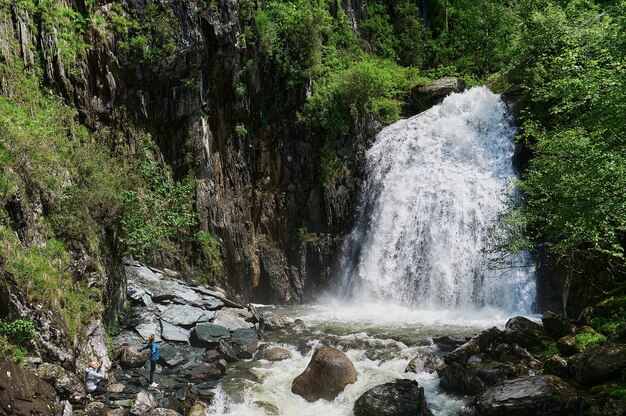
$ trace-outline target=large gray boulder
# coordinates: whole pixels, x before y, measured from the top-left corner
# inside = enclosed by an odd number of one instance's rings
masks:
[[[622,370],[626,368],[626,344],[606,344],[588,348],[576,356],[572,357],[570,364],[570,368],[576,379],[581,384],[590,386],[602,383],[611,379],[617,375]]]
[[[504,382],[490,388],[476,398],[476,406],[481,416],[569,416],[576,405],[576,391],[557,376],[547,375],[545,376],[530,376]]]
[[[213,347],[217,345],[221,339],[230,337],[230,331],[226,327],[219,325],[207,323],[203,323],[195,326],[192,332],[191,343],[194,345],[205,347]]]
[[[237,357],[240,359],[251,359],[256,351],[258,346],[259,340],[258,333],[253,329],[238,329],[233,332],[231,338],[231,344],[236,353]]]
[[[298,394],[311,403],[320,399],[324,399],[330,401],[336,398],[345,388],[349,384],[356,382],[357,378],[357,373],[350,359],[341,351],[335,348],[328,346],[322,346],[317,348],[304,372],[295,378],[292,384],[291,390],[294,394]]]
[[[263,344],[259,349],[255,357],[256,360],[280,361],[292,358],[291,352],[285,348],[279,347],[273,347],[268,344]]]
[[[465,88],[465,84],[461,79],[454,77],[445,77],[414,88],[411,92],[409,98],[409,102],[415,111],[424,111],[431,107],[440,103],[450,94],[462,92]]]
[[[161,336],[164,340],[176,342],[188,342],[190,337],[190,331],[186,329],[172,324],[166,321],[161,320],[161,327],[162,331]]]
[[[397,380],[394,382],[386,383],[375,387],[367,391],[356,400],[353,411],[354,416],[431,416],[432,414],[429,409],[424,394],[424,389],[418,386],[417,382],[410,380]]]
[[[124,345],[117,349],[114,355],[114,359],[118,360],[120,366],[125,369],[132,368],[138,368],[143,367],[147,360],[148,356],[145,351],[140,352],[136,349],[131,347],[127,345]]]
[[[571,335],[575,334],[576,326],[572,323],[570,319],[562,315],[549,311],[548,311],[543,314],[542,318],[542,322],[545,329],[550,335],[556,338],[560,338],[567,335]]]

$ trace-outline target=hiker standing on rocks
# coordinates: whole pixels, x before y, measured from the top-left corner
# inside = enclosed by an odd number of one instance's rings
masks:
[[[156,342],[156,338],[155,334],[150,335],[148,344],[143,347],[138,351],[149,350],[150,358],[150,377],[149,381],[150,383],[150,387],[157,388],[158,384],[154,382],[154,375],[156,368],[157,361],[159,358],[159,350],[158,346]]]
[[[104,380],[105,376],[104,369],[103,371],[96,361],[92,361],[85,369],[85,386],[86,392],[90,395],[95,396],[103,394],[107,392],[106,380]]]

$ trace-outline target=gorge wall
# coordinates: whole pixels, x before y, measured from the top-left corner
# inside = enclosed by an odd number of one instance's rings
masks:
[[[332,149],[353,167],[353,173],[327,186],[322,185],[319,178],[320,140],[298,120],[297,112],[310,93],[309,86],[288,87],[285,77],[263,53],[255,40],[255,21],[246,17],[244,7],[260,8],[257,2],[226,0],[196,1],[128,1],[119,3],[102,1],[94,2],[76,1],[59,2],[90,19],[80,32],[88,46],[68,60],[67,29],[36,16],[33,8],[14,3],[5,4],[0,27],[0,55],[5,66],[23,65],[25,72],[38,73],[45,87],[57,93],[78,110],[80,122],[93,131],[101,131],[110,147],[134,157],[137,137],[148,131],[158,146],[158,162],[170,166],[176,179],[192,173],[195,178],[195,204],[200,230],[213,234],[218,240],[227,290],[258,302],[296,302],[327,281],[339,237],[349,228],[353,213],[351,204],[357,191],[363,152],[381,125],[372,117],[364,117],[355,125],[350,140],[335,140]],[[121,10],[131,19],[145,23],[156,8],[169,11],[164,19],[152,21],[153,36],[170,36],[160,41],[174,47],[166,52],[140,57],[123,43],[123,35],[111,23]],[[123,305],[121,259],[111,235],[104,270],[99,278],[107,290],[111,310]],[[37,235],[36,213],[32,205],[13,200],[13,228],[23,235]],[[152,264],[194,273],[186,257],[159,251],[152,254]],[[344,2],[335,5],[335,12],[343,7],[354,29],[363,10],[359,2]],[[80,248],[70,250],[76,265],[97,254]],[[9,83],[1,76],[4,95],[11,95]],[[21,238],[24,245],[36,243],[36,237]],[[163,33],[156,33],[159,25],[168,27]],[[77,266],[76,276],[86,271]]]

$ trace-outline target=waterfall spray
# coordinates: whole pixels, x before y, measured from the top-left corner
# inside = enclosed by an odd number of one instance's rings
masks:
[[[513,162],[515,128],[506,116],[506,107],[501,98],[484,87],[478,87],[461,94],[452,94],[440,105],[412,118],[400,121],[382,130],[367,155],[367,177],[363,187],[360,216],[356,227],[347,240],[340,291],[358,301],[384,301],[415,307],[471,308],[492,307],[512,312],[527,313],[531,311],[535,295],[535,276],[527,255],[507,255],[511,267],[497,270],[490,266],[491,234],[505,232],[498,226],[498,218],[505,208],[504,200],[511,181],[516,177]]]

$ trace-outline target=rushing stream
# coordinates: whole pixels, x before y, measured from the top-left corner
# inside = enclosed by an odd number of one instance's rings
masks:
[[[286,330],[266,333],[267,342],[287,348],[292,354],[292,359],[271,363],[263,360],[236,363],[230,367],[208,414],[246,416],[276,414],[288,416],[351,415],[354,402],[365,390],[399,377],[417,380],[424,389],[431,409],[435,415],[455,415],[467,400],[439,390],[436,373],[403,373],[407,363],[418,354],[442,354],[432,342],[432,337],[446,335],[458,337],[470,336],[489,326],[502,326],[512,314],[531,314],[535,295],[534,271],[524,256],[507,256],[504,268],[492,269],[489,251],[492,234],[500,232],[497,222],[509,184],[515,176],[512,160],[515,130],[506,116],[506,108],[500,97],[483,87],[450,96],[441,104],[415,117],[395,123],[382,131],[367,155],[367,176],[361,201],[360,217],[354,230],[346,240],[342,275],[338,277],[336,298],[321,300],[315,305],[266,308],[290,321],[301,319],[304,324],[292,325]],[[359,379],[332,402],[321,400],[311,404],[290,392],[291,382],[307,366],[316,345],[329,344],[344,350],[356,367]]]

